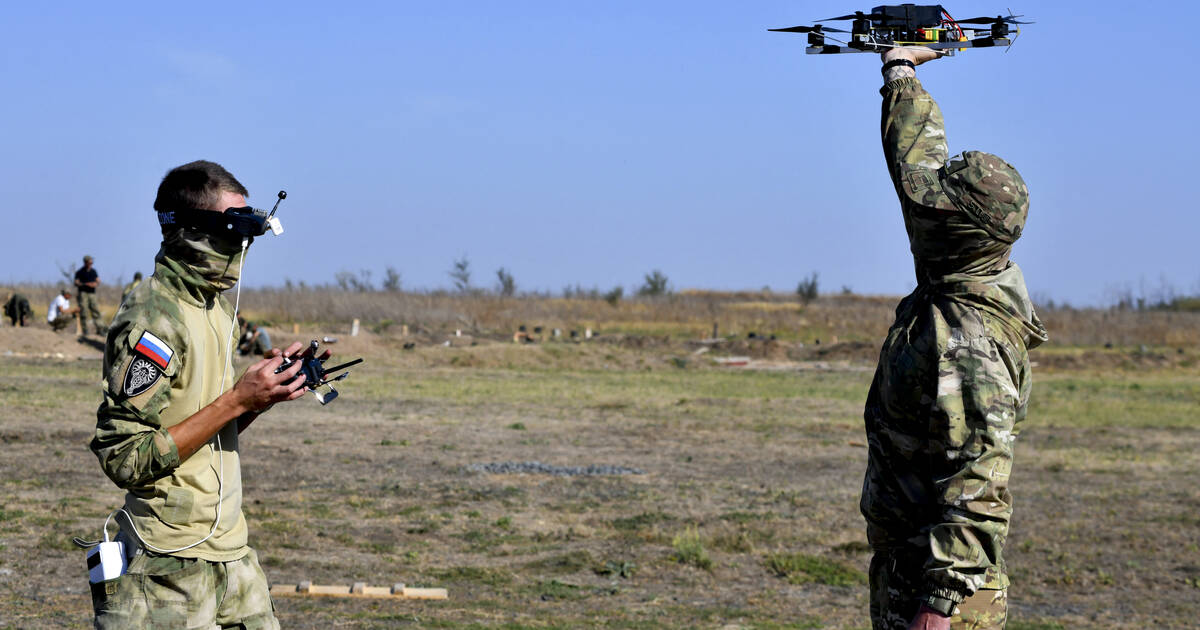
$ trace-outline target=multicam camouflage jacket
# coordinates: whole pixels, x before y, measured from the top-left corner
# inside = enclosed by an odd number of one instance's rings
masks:
[[[229,422],[214,438],[182,462],[169,429],[203,408],[231,386],[234,377],[228,353],[232,337],[232,306],[221,296],[217,286],[197,272],[197,266],[160,251],[153,275],[138,285],[124,300],[108,332],[103,369],[103,400],[97,412],[97,426],[90,446],[108,477],[126,492],[124,507],[129,516],[116,519],[131,541],[130,520],[136,526],[138,537],[154,551],[218,562],[235,560],[247,554],[247,529],[242,511],[237,422]]]
[[[1027,351],[1047,338],[1029,299],[1020,269],[1008,259],[1012,243],[1020,235],[1028,205],[1028,192],[1016,171],[993,155],[970,152],[949,165],[941,110],[915,77],[891,81],[883,88],[882,137],[887,164],[900,199],[918,277],[918,288],[900,302],[882,350],[864,412],[870,455],[860,504],[872,546],[913,558],[912,575],[925,586],[922,595],[958,602],[981,588],[1002,589],[1008,585],[1002,553],[1013,505],[1008,488],[1014,443],[1029,400],[1031,377]]]

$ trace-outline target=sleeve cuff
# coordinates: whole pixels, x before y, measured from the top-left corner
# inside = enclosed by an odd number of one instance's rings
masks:
[[[886,83],[879,91],[882,96],[887,97],[891,92],[900,90],[907,87],[914,86],[921,89],[922,85],[917,77],[903,77]]]
[[[179,455],[178,447],[170,433],[165,427],[157,431],[154,439],[155,455],[162,470],[172,470],[180,465],[181,461]]]
[[[965,598],[963,594],[952,589],[940,588],[934,588],[926,591],[920,598],[920,602],[929,608],[947,617],[952,616],[956,607]]]

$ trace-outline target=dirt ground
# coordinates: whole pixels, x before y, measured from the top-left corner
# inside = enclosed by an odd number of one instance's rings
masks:
[[[865,458],[860,417],[874,350],[855,346],[805,354],[801,348],[699,347],[669,343],[516,344],[466,338],[429,338],[407,351],[402,339],[365,335],[333,345],[340,356],[369,358],[344,384],[341,399],[324,408],[307,398],[263,417],[242,438],[246,511],[254,545],[272,582],[436,586],[450,589],[447,602],[281,597],[275,602],[284,628],[868,628],[864,575],[869,557],[857,504]],[[1007,555],[1012,577],[1010,630],[1194,628],[1200,615],[1200,463],[1200,376],[1194,349],[1136,349],[1045,353],[1014,469],[1015,514]],[[84,628],[91,622],[83,552],[70,545],[70,536],[95,537],[105,516],[122,499],[86,448],[98,402],[99,342],[44,330],[2,328],[0,343],[0,628]],[[561,467],[618,466],[641,471],[623,475],[492,474],[472,471],[473,464],[535,462]],[[746,368],[715,368],[708,355],[752,355]],[[274,330],[277,344],[291,336]]]

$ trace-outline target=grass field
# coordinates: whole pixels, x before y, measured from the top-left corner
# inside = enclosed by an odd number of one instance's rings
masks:
[[[403,353],[376,351],[345,385],[342,398],[326,409],[307,399],[264,417],[243,436],[245,502],[254,545],[273,583],[351,584],[440,586],[451,591],[445,602],[280,598],[275,602],[284,628],[866,628],[868,553],[857,503],[865,457],[860,416],[871,369],[869,361],[801,362],[761,369],[717,368],[677,348],[636,349],[617,345],[483,343],[462,348],[430,346]],[[1017,504],[1008,554],[1013,579],[1010,629],[1193,628],[1200,615],[1200,441],[1200,373],[1193,350],[1160,349],[1174,359],[1165,367],[1144,359],[1157,349],[1057,349],[1038,355],[1034,400],[1018,446],[1013,486]],[[0,358],[0,628],[87,628],[91,614],[82,554],[69,543],[70,536],[95,537],[105,514],[121,501],[87,449],[97,403],[98,362]],[[639,469],[643,474],[568,477],[470,472],[471,464],[526,461],[562,466],[612,465]]]

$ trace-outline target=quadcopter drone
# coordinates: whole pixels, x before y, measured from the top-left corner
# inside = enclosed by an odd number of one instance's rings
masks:
[[[874,7],[869,14],[858,11],[853,14],[821,20],[817,22],[852,20],[851,31],[828,27],[819,23],[813,26],[798,26],[768,30],[775,32],[808,33],[808,54],[830,54],[880,52],[887,48],[903,46],[921,46],[939,51],[942,55],[951,56],[956,50],[1000,46],[1011,46],[1010,30],[1020,33],[1019,25],[1033,23],[1020,21],[1016,15],[985,17],[956,20],[940,5],[925,5],[903,4]],[[849,41],[840,41],[828,33],[849,34]],[[986,29],[964,29],[962,25],[984,25]],[[834,41],[841,45],[827,44],[826,39]]]

